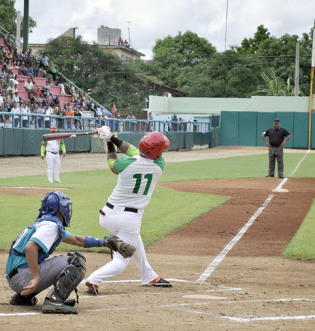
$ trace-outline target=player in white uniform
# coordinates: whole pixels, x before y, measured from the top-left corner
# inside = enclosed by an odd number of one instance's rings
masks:
[[[60,172],[60,157],[59,152],[60,148],[61,148],[64,158],[66,154],[66,150],[63,138],[59,140],[43,141],[41,143],[41,158],[44,159],[45,157],[45,150],[46,152],[47,170],[47,174],[48,180],[51,184],[53,181],[53,173],[54,171],[54,176],[55,182],[60,183],[61,183],[59,176]],[[51,133],[55,133],[58,129],[54,126],[50,126],[50,131]]]
[[[143,213],[150,200],[156,184],[164,169],[165,162],[162,156],[162,152],[167,149],[170,143],[169,138],[158,132],[149,133],[142,138],[139,144],[139,149],[115,136],[110,131],[109,127],[105,126],[97,130],[99,137],[107,141],[108,152],[107,161],[113,173],[118,175],[118,181],[116,186],[102,210],[100,210],[100,225],[113,234],[120,237],[124,241],[136,247],[136,251],[133,257],[136,264],[141,274],[141,284],[147,286],[172,287],[171,283],[159,277],[152,268],[147,260],[140,232]],[[128,264],[131,258],[123,259],[118,254],[114,253],[113,260],[95,271],[87,278],[86,283],[89,294],[98,294],[98,290],[100,282],[107,278],[115,276],[124,271]],[[117,159],[117,155],[115,150],[114,143],[125,155]]]

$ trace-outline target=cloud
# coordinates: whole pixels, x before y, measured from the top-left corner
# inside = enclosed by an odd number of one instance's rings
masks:
[[[37,23],[37,27],[29,37],[29,43],[44,43],[50,38],[55,38],[71,27],[78,27],[77,33],[81,35],[87,42],[97,41],[97,28],[102,25],[121,29],[123,39],[129,39],[129,35],[134,48],[146,54],[147,58],[151,56],[153,47],[158,39],[162,39],[169,35],[175,36],[180,32],[184,33],[189,30],[206,39],[219,51],[223,51],[225,44],[226,10],[227,0],[221,0],[127,0],[95,0],[91,1],[75,0],[57,0],[51,1],[31,0],[29,14]],[[309,33],[314,21],[315,1],[303,0],[266,0],[262,1],[248,0],[234,0],[228,2],[227,39],[227,46],[239,45],[243,39],[252,37],[260,24],[264,25],[272,35],[279,37],[287,33],[301,36],[304,32]],[[23,13],[24,0],[16,0],[15,8]]]

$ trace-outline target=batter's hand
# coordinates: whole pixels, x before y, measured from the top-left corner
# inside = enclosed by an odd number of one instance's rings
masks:
[[[111,128],[108,126],[103,126],[100,128],[96,129],[97,133],[99,138],[104,139],[107,141],[110,139],[113,134],[111,131]]]
[[[27,295],[33,293],[36,289],[40,281],[40,278],[35,278],[31,280],[27,286],[23,287],[24,291],[21,292],[21,295]]]
[[[44,160],[45,156],[41,156],[41,159]]]

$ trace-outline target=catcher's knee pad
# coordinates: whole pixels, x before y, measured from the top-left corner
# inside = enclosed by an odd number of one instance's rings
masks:
[[[55,283],[53,288],[51,289],[46,297],[52,300],[60,302],[64,302],[69,296],[74,289],[75,291],[77,287],[83,279],[85,275],[86,270],[85,263],[85,257],[81,253],[77,252],[68,253],[69,259],[68,258],[69,265],[65,267],[59,275]]]
[[[68,255],[68,263],[71,265],[73,265],[79,268],[84,268],[82,269],[86,270],[86,263],[85,265],[86,260],[83,254],[79,252],[75,251],[76,252],[70,252],[66,255]]]

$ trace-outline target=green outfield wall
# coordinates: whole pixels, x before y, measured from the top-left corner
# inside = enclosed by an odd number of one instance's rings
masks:
[[[309,113],[295,112],[267,112],[221,111],[220,136],[220,145],[225,146],[241,145],[244,146],[266,146],[261,136],[264,131],[272,127],[274,118],[279,118],[281,127],[286,128],[292,135],[292,139],[287,142],[286,147],[289,148],[308,148],[309,115]],[[311,148],[315,148],[315,113],[312,113],[311,146]]]
[[[0,128],[0,156],[12,156],[17,155],[21,156],[40,155],[42,136],[44,134],[50,133],[49,129],[4,128]],[[219,128],[212,128],[210,132],[165,132],[164,134],[169,138],[171,143],[168,150],[177,150],[199,148],[205,148],[214,147],[219,145]],[[103,140],[91,135],[87,135],[74,138],[66,139],[64,140],[67,152],[83,152],[104,153],[106,152],[104,147]],[[141,139],[145,133],[125,132],[118,134],[122,139],[129,142],[137,147]],[[71,132],[69,131],[61,131],[64,132]]]

